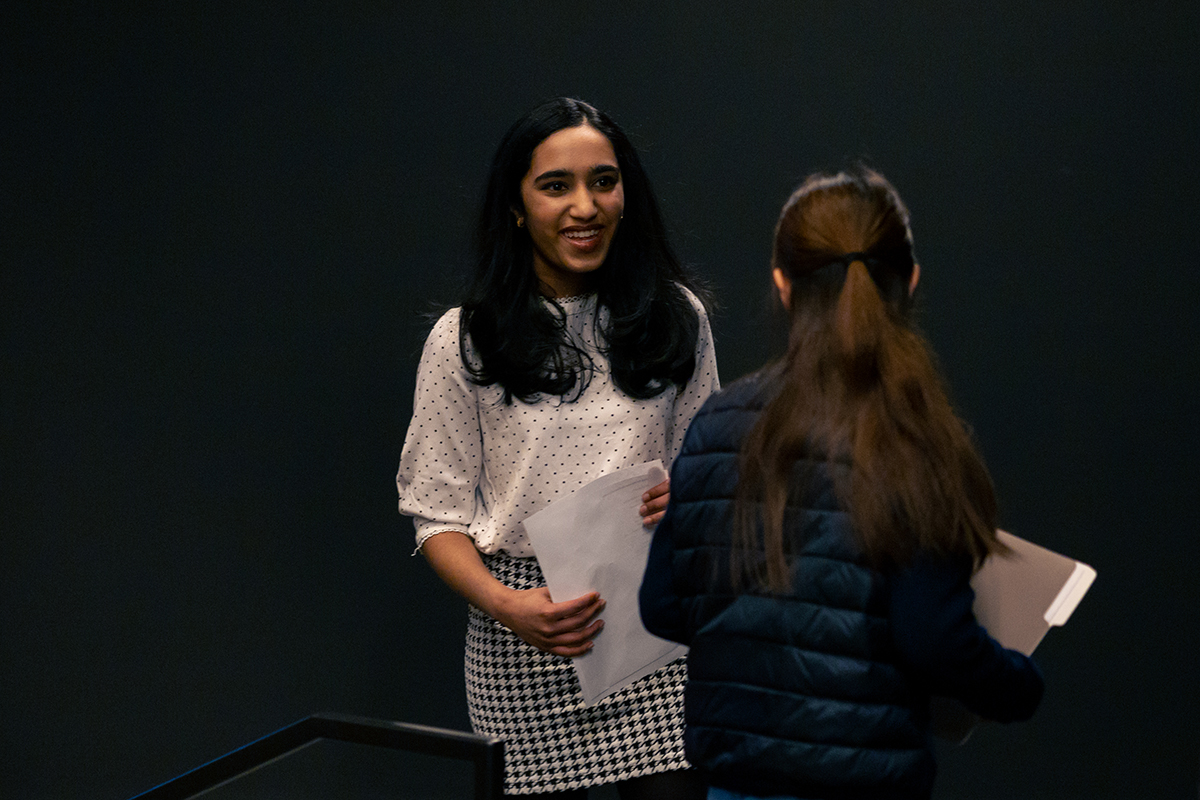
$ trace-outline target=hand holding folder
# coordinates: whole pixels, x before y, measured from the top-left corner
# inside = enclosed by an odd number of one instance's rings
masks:
[[[992,555],[970,581],[976,595],[973,609],[978,622],[1004,647],[1030,655],[1051,627],[1064,625],[1094,581],[1097,573],[1092,567],[1034,544],[1004,531],[997,531],[999,540],[1011,549],[1011,553]],[[961,744],[966,741],[980,719],[951,698],[934,697],[933,706],[933,730],[938,736]]]

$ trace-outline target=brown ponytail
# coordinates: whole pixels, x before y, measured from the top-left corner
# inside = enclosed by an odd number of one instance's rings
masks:
[[[834,311],[834,338],[844,369],[848,390],[860,392],[868,390],[879,378],[879,363],[884,345],[882,340],[887,319],[886,310],[862,260],[855,260],[848,267],[844,283]]]
[[[790,582],[789,556],[783,534],[783,517],[791,491],[807,492],[816,462],[830,463],[839,504],[847,510],[869,562],[881,570],[905,565],[918,550],[967,559],[977,566],[999,546],[995,533],[996,502],[990,476],[947,396],[930,348],[909,321],[909,291],[915,267],[907,210],[892,186],[879,174],[864,170],[809,177],[786,203],[777,226],[773,262],[791,281],[791,323],[788,352],[774,373],[778,390],[742,444],[735,524],[735,554],[765,549],[766,559],[757,569],[743,557],[734,557],[734,580],[750,579],[766,588],[783,591]]]

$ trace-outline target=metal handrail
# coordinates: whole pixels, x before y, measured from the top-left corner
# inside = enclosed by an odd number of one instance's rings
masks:
[[[323,739],[343,741],[470,761],[474,764],[474,800],[500,800],[503,796],[503,743],[498,739],[428,726],[332,714],[316,714],[285,727],[138,795],[130,800],[189,800]]]

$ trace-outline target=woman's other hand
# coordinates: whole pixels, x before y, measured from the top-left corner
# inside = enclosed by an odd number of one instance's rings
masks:
[[[639,507],[639,512],[643,519],[643,526],[651,527],[658,523],[664,515],[668,504],[670,483],[668,479],[655,486],[642,495],[643,505]]]
[[[568,601],[554,604],[546,587],[527,590],[509,590],[492,610],[492,616],[511,630],[524,641],[542,650],[559,656],[572,657],[588,652],[594,645],[594,637],[603,629],[604,621],[596,618],[606,604],[595,591]]]
[[[591,649],[593,637],[603,628],[603,621],[595,618],[606,605],[597,592],[591,592],[569,601],[554,604],[546,587],[527,590],[515,590],[496,579],[486,568],[470,536],[460,531],[446,531],[433,536],[423,542],[421,550],[440,577],[455,591],[477,607],[506,626],[526,642],[547,652],[562,656],[578,656]]]

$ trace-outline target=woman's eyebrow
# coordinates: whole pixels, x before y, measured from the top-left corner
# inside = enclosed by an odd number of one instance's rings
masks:
[[[539,182],[546,179],[572,177],[571,171],[564,169],[557,169],[555,170],[549,170],[540,174],[534,178],[534,182]],[[612,173],[619,173],[619,169],[616,166],[608,164],[599,164],[589,168],[589,174],[592,175]]]

